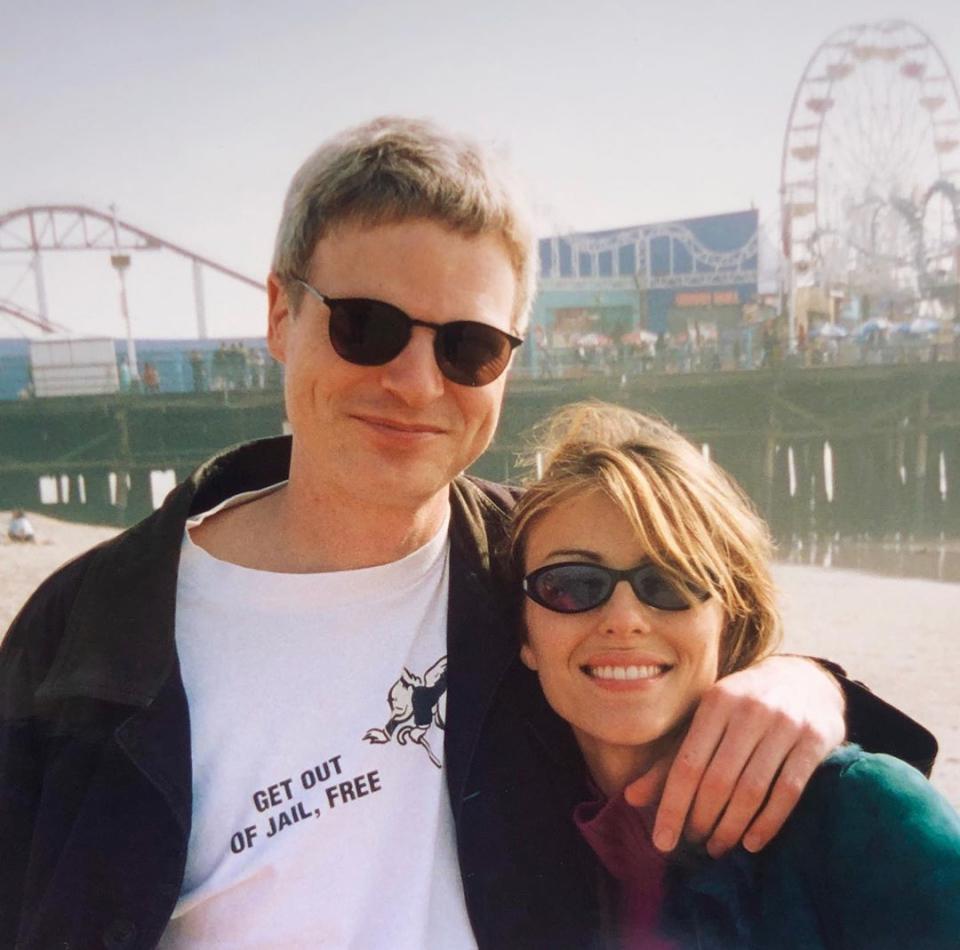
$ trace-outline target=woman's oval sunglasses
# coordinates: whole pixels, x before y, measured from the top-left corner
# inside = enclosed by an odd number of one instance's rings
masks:
[[[571,614],[589,611],[600,606],[610,599],[619,580],[627,580],[637,598],[646,605],[665,611],[683,611],[691,606],[690,601],[681,589],[655,566],[648,562],[626,570],[618,570],[595,564],[580,562],[563,562],[547,565],[531,572],[524,577],[522,584],[525,594],[536,603],[552,611]],[[710,596],[709,592],[692,585],[685,585],[690,597],[705,602]]]
[[[414,326],[426,327],[434,332],[434,355],[441,373],[452,382],[465,386],[476,387],[487,385],[499,377],[507,367],[512,350],[522,343],[521,339],[485,323],[464,320],[438,324],[412,318],[394,305],[378,300],[362,298],[330,298],[299,277],[294,280],[330,309],[329,338],[334,351],[343,359],[355,365],[370,366],[385,365],[397,357],[410,341]]]

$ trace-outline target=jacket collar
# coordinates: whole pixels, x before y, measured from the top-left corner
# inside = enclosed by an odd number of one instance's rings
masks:
[[[285,436],[251,442],[212,458],[169,494],[163,505],[144,521],[84,555],[88,562],[68,617],[61,647],[37,693],[39,701],[81,697],[141,707],[150,705],[177,664],[174,634],[178,564],[185,523],[190,515],[204,511],[240,492],[262,489],[288,478],[292,438]],[[513,502],[509,493],[495,485],[483,492],[472,479],[461,476],[451,486],[453,563],[451,586],[451,615],[471,619],[470,629],[456,638],[470,656],[467,662],[492,667],[494,679],[509,651],[492,651],[482,629],[501,608],[495,547],[503,541],[506,508]]]
[[[42,701],[81,697],[145,708],[154,700],[176,663],[174,632],[178,565],[185,523],[190,515],[209,508],[240,491],[263,488],[287,478],[290,455],[290,436],[254,441],[211,459],[172,492],[161,507],[145,520],[85,555],[88,562],[67,620],[62,645],[36,696]]]
[[[463,476],[452,485],[451,562],[447,630],[448,667],[447,716],[445,731],[445,765],[451,802],[457,819],[481,727],[498,687],[517,653],[510,587],[504,566],[508,510],[514,498],[499,486],[487,485],[487,491]]]

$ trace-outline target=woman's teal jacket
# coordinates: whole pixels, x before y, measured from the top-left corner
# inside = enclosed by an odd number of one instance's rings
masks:
[[[749,854],[741,848],[716,861],[691,858],[672,868],[665,911],[665,929],[681,946],[709,950],[737,947],[782,950],[829,948],[918,950],[960,948],[960,818],[918,771],[890,756],[866,753],[853,744],[836,751],[816,773],[794,813],[776,840],[758,855]]]

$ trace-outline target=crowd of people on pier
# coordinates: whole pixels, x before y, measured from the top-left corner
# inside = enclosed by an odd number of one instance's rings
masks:
[[[227,392],[272,389],[279,388],[281,380],[279,367],[260,346],[248,345],[242,341],[222,341],[213,352],[197,348],[169,353],[151,353],[152,357],[141,364],[139,381],[132,381],[125,359],[118,360],[121,392],[138,391],[150,393],[191,391],[197,393],[212,391]]]
[[[531,334],[532,358],[515,360],[511,373],[519,378],[561,379],[758,370],[780,367],[803,368],[813,367],[883,365],[960,361],[960,333],[953,332],[949,322],[940,334],[912,335],[883,328],[842,336],[815,328],[812,332],[801,326],[791,347],[784,320],[769,321],[718,331],[715,326],[693,323],[689,329],[656,333],[635,331],[617,339],[596,333],[551,338],[548,334]],[[195,348],[154,357],[142,364],[139,387],[143,392],[235,392],[281,388],[282,369],[263,348],[240,341],[224,341],[213,352]],[[134,388],[122,359],[119,364],[123,392]]]
[[[960,337],[955,321],[942,320],[920,332],[912,324],[875,320],[850,329],[835,323],[799,324],[792,344],[784,317],[726,327],[696,320],[658,332],[622,326],[616,331],[571,333],[534,325],[526,345],[512,364],[511,375],[528,379],[567,379],[760,370],[777,367],[792,368],[845,367],[960,362]],[[125,393],[232,392],[281,389],[283,378],[282,366],[267,353],[265,340],[222,340],[215,348],[195,341],[158,345],[141,340],[138,379],[132,376],[124,353],[117,354],[119,389]],[[28,355],[0,360],[0,398],[31,399],[34,393]]]
[[[696,322],[686,329],[655,333],[633,331],[619,339],[597,333],[568,336],[554,342],[547,334],[538,335],[534,342],[535,354],[531,366],[518,364],[514,372],[536,378],[571,378],[662,373],[670,374],[765,369],[779,366],[799,368],[834,366],[884,365],[960,361],[960,334],[946,321],[938,332],[917,333],[880,326],[849,333],[831,324],[829,329],[799,327],[792,345],[784,320],[769,320],[763,323],[739,326],[719,331],[712,325],[704,327]]]

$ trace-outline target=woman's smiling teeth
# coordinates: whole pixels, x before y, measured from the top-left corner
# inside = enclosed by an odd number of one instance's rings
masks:
[[[670,668],[666,665],[633,665],[627,666],[615,665],[606,665],[602,666],[586,666],[582,668],[590,677],[606,680],[631,680],[652,679]]]

